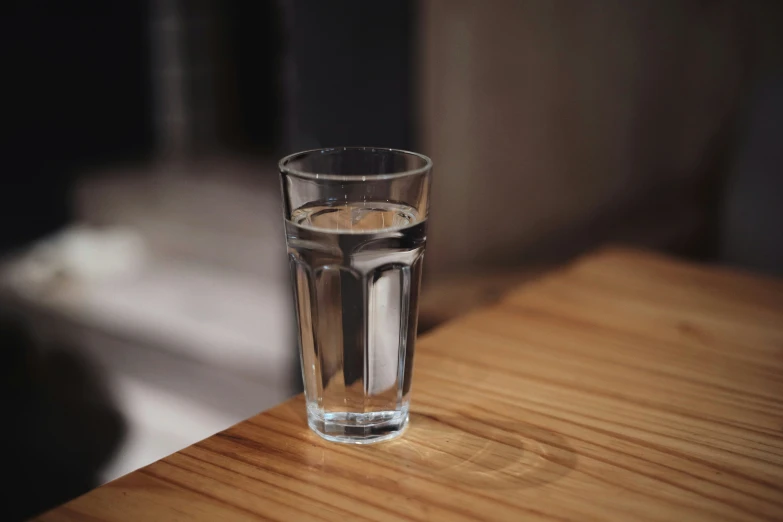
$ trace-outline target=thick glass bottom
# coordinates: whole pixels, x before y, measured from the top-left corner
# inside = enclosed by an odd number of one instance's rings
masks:
[[[362,413],[337,412],[333,413],[324,413],[315,408],[308,408],[308,423],[311,429],[328,441],[353,444],[367,444],[391,440],[401,435],[407,426],[409,416],[407,407],[402,410]]]

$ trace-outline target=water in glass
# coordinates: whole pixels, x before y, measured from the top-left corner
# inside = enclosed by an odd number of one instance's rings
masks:
[[[302,364],[309,421],[313,429],[326,439],[360,443],[384,440],[400,433],[407,422],[421,271],[426,234],[426,222],[409,206],[383,201],[336,202],[329,201],[293,210],[286,226],[288,249],[295,289],[295,296],[300,336]]]

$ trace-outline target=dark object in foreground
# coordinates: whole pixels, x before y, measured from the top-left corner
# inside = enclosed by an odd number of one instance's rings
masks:
[[[35,343],[22,325],[6,317],[0,317],[0,403],[4,418],[2,433],[4,451],[2,481],[7,498],[0,508],[0,519],[7,521],[23,520],[87,492],[101,483],[98,474],[122,442],[125,426],[122,417],[112,405],[95,369],[65,346],[42,347]]]

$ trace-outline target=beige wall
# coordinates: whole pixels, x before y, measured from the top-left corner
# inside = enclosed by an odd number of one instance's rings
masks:
[[[722,134],[736,106],[743,78],[740,4],[724,1],[449,0],[429,0],[420,4],[420,108],[424,149],[435,161],[428,258],[429,270],[466,270],[477,265],[505,265],[566,255],[605,239],[634,240],[644,244],[667,245],[697,231],[705,223],[704,182],[714,174]]]

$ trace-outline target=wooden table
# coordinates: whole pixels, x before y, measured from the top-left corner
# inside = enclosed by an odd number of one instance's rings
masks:
[[[306,428],[303,399],[298,397],[171,456],[95,490],[41,517],[46,521],[79,520],[173,521],[178,520],[439,520],[656,521],[783,520],[783,282],[626,251],[604,251],[511,293],[499,305],[464,317],[422,338],[417,348],[411,426],[400,440],[367,447],[327,444]]]

